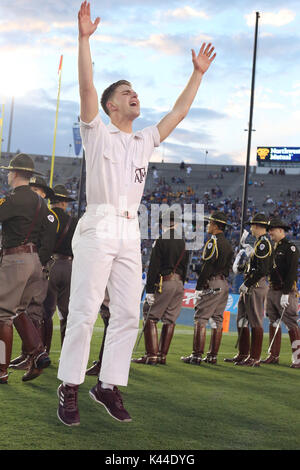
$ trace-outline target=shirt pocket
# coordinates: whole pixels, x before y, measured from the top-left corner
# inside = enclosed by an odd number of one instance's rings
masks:
[[[119,163],[114,155],[112,154],[111,149],[107,148],[105,148],[103,153],[104,161],[111,164],[115,165]]]

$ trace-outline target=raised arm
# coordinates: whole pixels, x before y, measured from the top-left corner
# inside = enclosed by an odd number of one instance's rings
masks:
[[[161,142],[166,139],[169,135],[186,116],[195,98],[203,76],[216,56],[216,54],[212,55],[214,48],[210,43],[206,46],[204,42],[197,56],[195,52],[192,48],[192,60],[194,67],[193,72],[187,85],[177,100],[172,110],[161,120],[157,126],[160,134],[160,140]]]
[[[100,21],[98,16],[94,22],[91,21],[90,8],[90,4],[84,1],[81,5],[78,15],[79,43],[78,54],[78,70],[79,80],[80,102],[80,115],[82,120],[88,123],[92,121],[99,111],[98,96],[93,81],[93,69],[90,49],[89,38],[95,31]]]

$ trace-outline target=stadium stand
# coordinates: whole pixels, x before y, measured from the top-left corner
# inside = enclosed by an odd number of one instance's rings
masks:
[[[151,203],[182,204],[204,204],[204,212],[207,214],[214,210],[220,209],[225,211],[232,225],[230,237],[235,247],[238,246],[244,179],[244,166],[234,165],[187,164],[150,162],[142,202],[149,208]],[[299,175],[284,174],[285,172],[273,170],[272,174],[256,174],[256,167],[252,166],[250,170],[248,192],[248,206],[247,217],[250,218],[255,212],[263,212],[267,215],[278,215],[292,224],[292,230],[288,235],[293,239],[300,250],[300,194]],[[82,158],[61,157],[56,155],[53,180],[53,184],[62,183],[66,185],[76,199],[78,193]],[[36,169],[45,175],[46,179],[50,178],[51,156],[39,155],[31,155],[35,163]],[[142,256],[144,268],[148,265],[153,239],[142,240]],[[8,190],[6,175],[4,172],[0,177],[0,197],[3,197]],[[191,262],[195,263],[199,262],[201,255],[201,250],[192,253]],[[8,163],[14,155],[2,153],[1,159],[3,164]],[[195,279],[195,275],[190,269],[188,276],[190,280]],[[77,213],[78,205],[76,201],[72,208],[72,212]]]

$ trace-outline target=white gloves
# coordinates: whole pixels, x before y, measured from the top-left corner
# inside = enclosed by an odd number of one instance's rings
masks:
[[[195,299],[197,300],[202,297],[203,293],[203,290],[195,290]]]
[[[242,283],[239,289],[240,294],[244,294],[248,293],[248,287],[244,285],[246,284]]]
[[[246,240],[249,234],[249,232],[245,229],[244,229],[240,242],[241,246],[244,246]]]
[[[238,270],[240,260],[242,256],[245,252],[245,249],[241,249],[238,253],[235,259],[232,269],[234,273],[235,274],[239,273],[239,268]]]
[[[254,249],[250,244],[246,244],[244,245],[243,246],[243,247],[248,258],[254,253]]]
[[[280,299],[280,304],[282,308],[286,308],[289,304],[289,295],[287,294],[282,294],[281,298]]]
[[[147,294],[146,295],[145,300],[148,304],[150,306],[154,304],[155,300],[155,294],[149,293]]]

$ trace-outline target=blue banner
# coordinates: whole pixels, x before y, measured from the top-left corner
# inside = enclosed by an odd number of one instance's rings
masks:
[[[300,147],[257,147],[257,160],[259,163],[264,162],[272,162],[270,161],[279,162],[300,162]]]
[[[82,141],[80,133],[80,127],[78,123],[74,123],[73,127],[73,131],[74,147],[75,154],[77,157],[80,153],[82,145]]]

